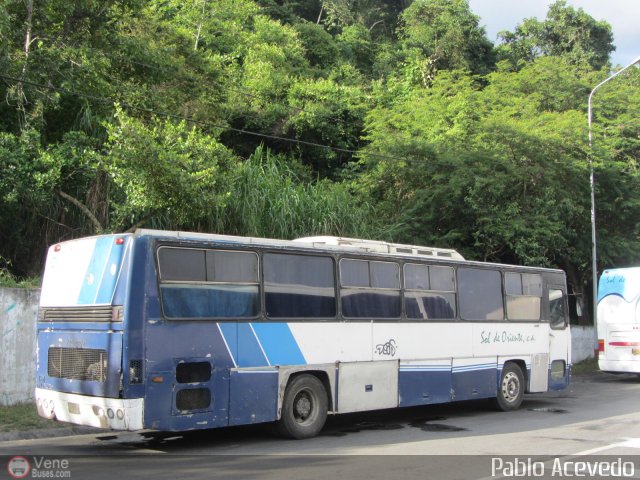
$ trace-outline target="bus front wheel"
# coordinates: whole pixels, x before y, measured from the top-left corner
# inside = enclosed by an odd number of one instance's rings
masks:
[[[510,411],[517,410],[520,406],[523,400],[525,387],[524,380],[524,376],[520,366],[514,363],[508,363],[504,365],[497,391],[497,396],[493,401],[494,405],[500,410],[505,411]]]
[[[281,417],[278,423],[278,431],[285,437],[297,439],[309,438],[317,435],[323,427],[326,420],[328,400],[326,391],[322,383],[317,377],[307,374],[303,374],[293,378],[286,387],[282,409]]]

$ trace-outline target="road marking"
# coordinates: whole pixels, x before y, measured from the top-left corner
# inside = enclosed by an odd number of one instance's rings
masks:
[[[591,449],[576,453],[573,455],[580,456],[590,455],[614,448],[622,447],[631,448],[636,448],[640,449],[640,438],[630,438],[622,442],[615,443]]]

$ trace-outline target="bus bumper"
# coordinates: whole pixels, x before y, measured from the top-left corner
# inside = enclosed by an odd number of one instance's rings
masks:
[[[35,395],[38,414],[42,417],[80,425],[109,429],[134,431],[143,429],[143,398],[133,399],[117,399],[86,396],[36,388]]]
[[[600,358],[598,361],[599,369],[605,372],[618,373],[640,373],[640,357],[638,357],[638,360],[608,360]]]

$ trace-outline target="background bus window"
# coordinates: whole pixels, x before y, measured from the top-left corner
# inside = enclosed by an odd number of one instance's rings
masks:
[[[550,325],[552,328],[561,329],[566,327],[566,317],[564,295],[562,290],[556,289],[550,289],[549,292]]]
[[[172,319],[187,318],[205,319],[210,318],[244,318],[257,316],[259,309],[258,256],[252,252],[223,251],[185,248],[162,247],[158,251],[158,260],[160,276],[160,285],[162,308],[165,316]]]
[[[342,259],[340,263],[341,287],[341,301],[342,313],[344,317],[353,318],[400,318],[401,308],[399,272],[399,264],[388,262]]]
[[[452,319],[456,318],[455,295],[455,284],[454,271],[452,267],[431,266],[415,264],[405,264],[403,269],[405,293],[404,297],[405,311],[407,318],[416,319]]]
[[[492,320],[504,320],[504,310],[502,290],[502,281],[500,271],[492,270],[469,268],[458,268],[457,275],[458,292],[460,304],[460,311],[462,319],[479,321]]]
[[[334,268],[334,261],[328,257],[286,254],[265,253],[263,259],[266,314],[271,318],[326,318],[335,317],[336,311]]]
[[[507,308],[507,316],[509,320],[524,321],[539,321],[541,314],[542,282],[542,276],[535,274],[530,274],[512,273],[510,272],[505,274],[505,288]]]

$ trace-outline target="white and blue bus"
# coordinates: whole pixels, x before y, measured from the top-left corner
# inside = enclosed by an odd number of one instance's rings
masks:
[[[604,270],[599,281],[598,292],[597,327],[599,353],[598,358],[599,368],[604,371],[612,373],[640,373],[640,267]]]
[[[37,405],[40,416],[83,425],[124,430],[149,429],[175,431],[275,422],[286,437],[305,438],[318,434],[330,414],[488,398],[504,411],[518,409],[525,393],[566,388],[570,378],[570,341],[565,276],[563,271],[466,261],[456,251],[331,237],[316,237],[287,241],[178,232],[140,230],[135,233],[98,236],[59,243],[49,249],[43,281],[38,327]]]

